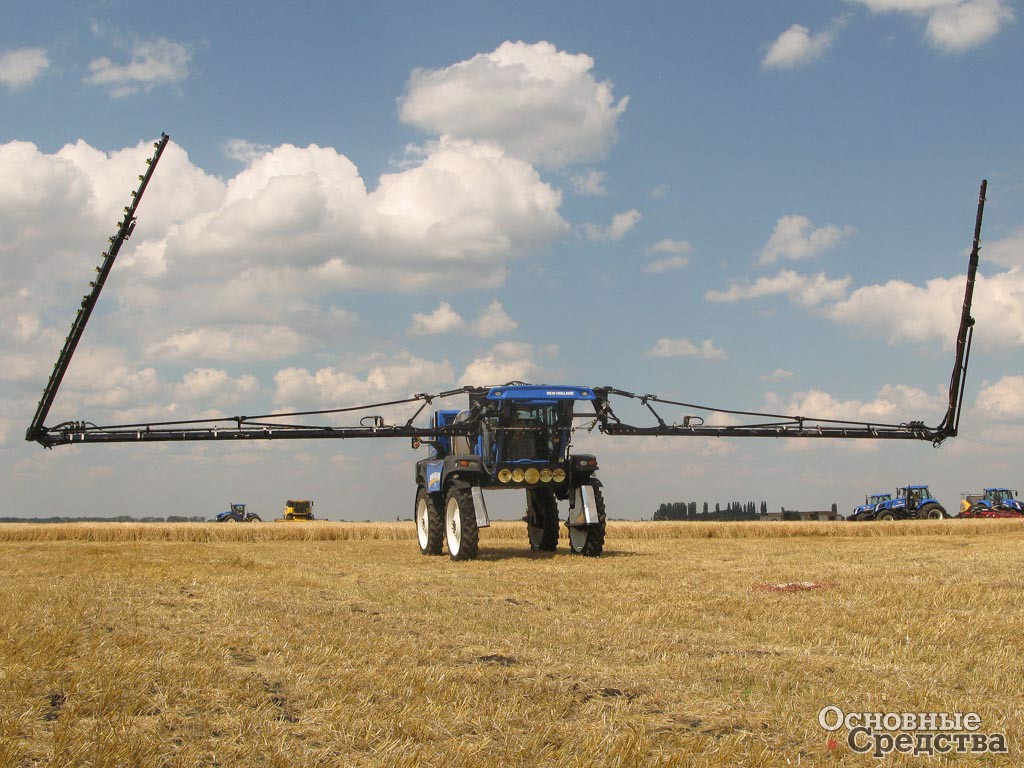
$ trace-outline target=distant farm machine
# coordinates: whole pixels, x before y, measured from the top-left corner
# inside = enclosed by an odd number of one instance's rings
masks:
[[[482,491],[516,489],[526,492],[528,537],[533,550],[552,551],[557,547],[560,520],[558,502],[568,502],[566,522],[572,553],[599,556],[604,546],[606,516],[596,457],[570,452],[573,432],[582,426],[612,436],[683,437],[747,437],[918,440],[937,444],[957,435],[974,324],[970,311],[979,257],[981,228],[987,183],[981,185],[946,412],[938,426],[930,427],[921,422],[879,423],[724,409],[633,393],[611,387],[532,385],[517,381],[499,386],[467,386],[436,394],[418,393],[403,399],[365,405],[285,413],[111,425],[80,420],[44,425],[62,380],[120,249],[135,229],[137,208],[169,139],[163,134],[130,202],[78,310],[25,437],[48,448],[64,445],[139,442],[403,438],[428,447],[431,455],[416,464],[415,522],[421,552],[440,555],[445,544],[453,560],[471,560],[478,555],[479,530],[490,524]],[[653,421],[645,425],[629,424],[617,415],[612,404],[629,400],[646,409]],[[468,396],[465,408],[435,410],[425,425],[415,423],[432,402],[461,395]],[[373,411],[403,404],[415,409],[407,420],[390,423]],[[314,417],[339,419],[369,411],[356,422],[315,425],[294,422]],[[739,424],[717,425],[694,412],[723,414]],[[662,415],[667,407],[687,410],[669,421]]]
[[[902,519],[943,519],[948,517],[946,510],[932,495],[927,485],[909,485],[898,488],[895,498],[890,498],[879,503],[874,512],[874,519],[884,521]]]
[[[315,520],[312,509],[314,504],[311,500],[288,500],[285,505],[283,516],[274,520],[274,522],[310,522]]]
[[[967,518],[991,518],[1024,517],[1024,502],[1017,497],[1017,491],[1013,489],[992,487],[984,489],[984,493],[976,494],[965,494],[961,503],[960,517]]]
[[[261,522],[261,518],[258,514],[246,511],[246,504],[236,503],[231,503],[229,510],[217,514],[214,519],[215,522],[229,523],[244,522]]]
[[[846,519],[850,521],[863,521],[874,520],[876,508],[883,502],[891,500],[892,495],[888,493],[878,493],[865,496],[865,504],[857,506]]]
[[[298,522],[311,521],[315,519],[312,512],[313,502],[308,500],[288,500],[285,505],[284,512],[281,518],[276,518],[273,522]],[[224,522],[228,523],[243,522],[261,522],[262,518],[258,514],[246,511],[246,504],[236,503],[231,503],[229,510],[220,513],[215,516],[214,522]]]
[[[846,519],[852,521],[866,521],[877,520],[886,521],[906,519],[943,519],[949,516],[946,511],[938,501],[932,497],[927,485],[908,485],[897,488],[895,497],[888,493],[875,494],[866,497],[866,503],[855,508]]]

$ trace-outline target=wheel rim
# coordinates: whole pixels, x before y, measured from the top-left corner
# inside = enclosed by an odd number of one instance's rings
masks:
[[[574,526],[569,528],[569,534],[570,544],[574,552],[582,551],[586,544],[588,529],[585,527],[578,527]]]
[[[543,528],[529,524],[528,525],[528,532],[531,548],[536,549],[541,546],[543,539]]]
[[[448,500],[446,507],[446,536],[449,552],[452,557],[458,557],[461,547],[461,518],[458,501],[453,497]]]
[[[419,498],[416,505],[416,512],[415,516],[416,520],[418,541],[421,549],[425,549],[428,545],[428,539],[429,533],[428,528],[429,524],[428,517],[427,504],[425,499]]]

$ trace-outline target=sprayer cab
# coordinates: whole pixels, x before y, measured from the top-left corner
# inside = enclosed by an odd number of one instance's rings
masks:
[[[429,445],[431,456],[417,463],[417,481],[423,483],[430,492],[442,491],[448,481],[456,478],[469,479],[487,489],[546,487],[555,489],[564,487],[572,475],[591,474],[598,468],[594,456],[569,456],[575,404],[580,401],[591,402],[597,398],[589,387],[550,387],[520,384],[506,386],[483,389],[469,393],[469,408],[462,410],[438,410],[434,412],[432,427],[437,428],[461,424],[471,425],[470,434],[413,441],[414,448],[423,443]]]

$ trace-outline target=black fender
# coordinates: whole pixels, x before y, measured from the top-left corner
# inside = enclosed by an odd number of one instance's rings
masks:
[[[450,482],[457,479],[470,485],[481,485],[483,478],[487,476],[481,457],[474,455],[454,455],[445,457],[442,469],[441,486],[443,490],[447,489]]]

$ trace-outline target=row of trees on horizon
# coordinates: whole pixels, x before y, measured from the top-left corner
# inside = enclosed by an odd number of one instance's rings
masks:
[[[767,513],[767,503],[763,499],[759,505],[753,501],[743,503],[736,501],[727,503],[724,510],[719,502],[715,502],[714,509],[710,509],[709,502],[704,501],[698,513],[698,503],[694,501],[665,503],[661,504],[651,519],[655,521],[670,520],[716,521],[731,520],[759,520],[759,514]]]

